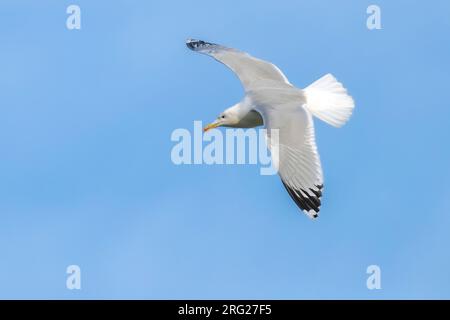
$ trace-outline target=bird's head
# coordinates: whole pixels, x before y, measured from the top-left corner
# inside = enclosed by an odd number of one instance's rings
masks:
[[[203,130],[205,132],[211,129],[223,126],[226,127],[232,127],[239,123],[241,119],[239,112],[239,104],[237,104],[222,112],[217,118],[216,120],[206,126]]]

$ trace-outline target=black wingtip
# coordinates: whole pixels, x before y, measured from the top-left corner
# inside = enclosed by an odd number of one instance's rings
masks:
[[[202,40],[192,39],[187,39],[186,42],[187,47],[190,49],[195,51],[207,47],[211,46],[215,46],[217,44],[207,42]]]
[[[304,211],[309,217],[316,219],[320,210],[321,202],[322,191],[323,185],[316,185],[317,190],[310,189],[309,188],[310,192],[306,192],[306,191],[302,189],[298,190],[290,187],[283,180],[282,182],[288,193],[300,209]],[[304,196],[304,194],[307,195],[309,196]]]
[[[189,49],[193,50],[195,49],[195,45],[193,45],[199,41],[200,40],[192,39],[187,39],[186,41],[186,45]]]

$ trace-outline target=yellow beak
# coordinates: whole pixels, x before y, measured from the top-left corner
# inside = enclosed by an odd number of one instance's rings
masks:
[[[207,125],[203,130],[205,132],[209,130],[217,127],[220,126],[220,123],[216,121],[212,123]]]

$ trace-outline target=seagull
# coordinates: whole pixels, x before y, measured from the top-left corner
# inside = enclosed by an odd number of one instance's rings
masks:
[[[278,67],[271,63],[254,57],[245,52],[201,40],[189,39],[185,42],[189,49],[199,53],[208,55],[227,66],[236,74],[244,88],[245,96],[241,101],[222,112],[215,121],[205,127],[204,131],[221,126],[237,128],[251,128],[264,125],[267,130],[267,145],[271,153],[273,163],[287,192],[299,208],[309,217],[313,219],[317,218],[319,214],[323,189],[323,173],[315,139],[313,116],[335,127],[340,127],[345,124],[350,117],[354,108],[354,101],[342,84],[331,74],[327,74],[303,89],[297,88],[290,83],[287,78]],[[276,140],[274,132],[278,132]]]

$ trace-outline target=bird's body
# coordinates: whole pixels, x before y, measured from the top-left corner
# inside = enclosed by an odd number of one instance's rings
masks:
[[[267,129],[267,141],[275,165],[286,189],[297,205],[311,218],[316,218],[320,209],[323,184],[323,174],[315,141],[313,115],[334,126],[341,126],[347,121],[351,114],[354,106],[352,98],[348,95],[345,89],[332,75],[327,74],[303,90],[293,86],[282,72],[273,64],[253,57],[244,52],[199,40],[188,40],[187,45],[190,49],[209,55],[226,65],[236,73],[244,87],[245,96],[242,101],[224,111],[215,122],[208,126],[206,130],[220,126],[248,128],[264,125]]]

